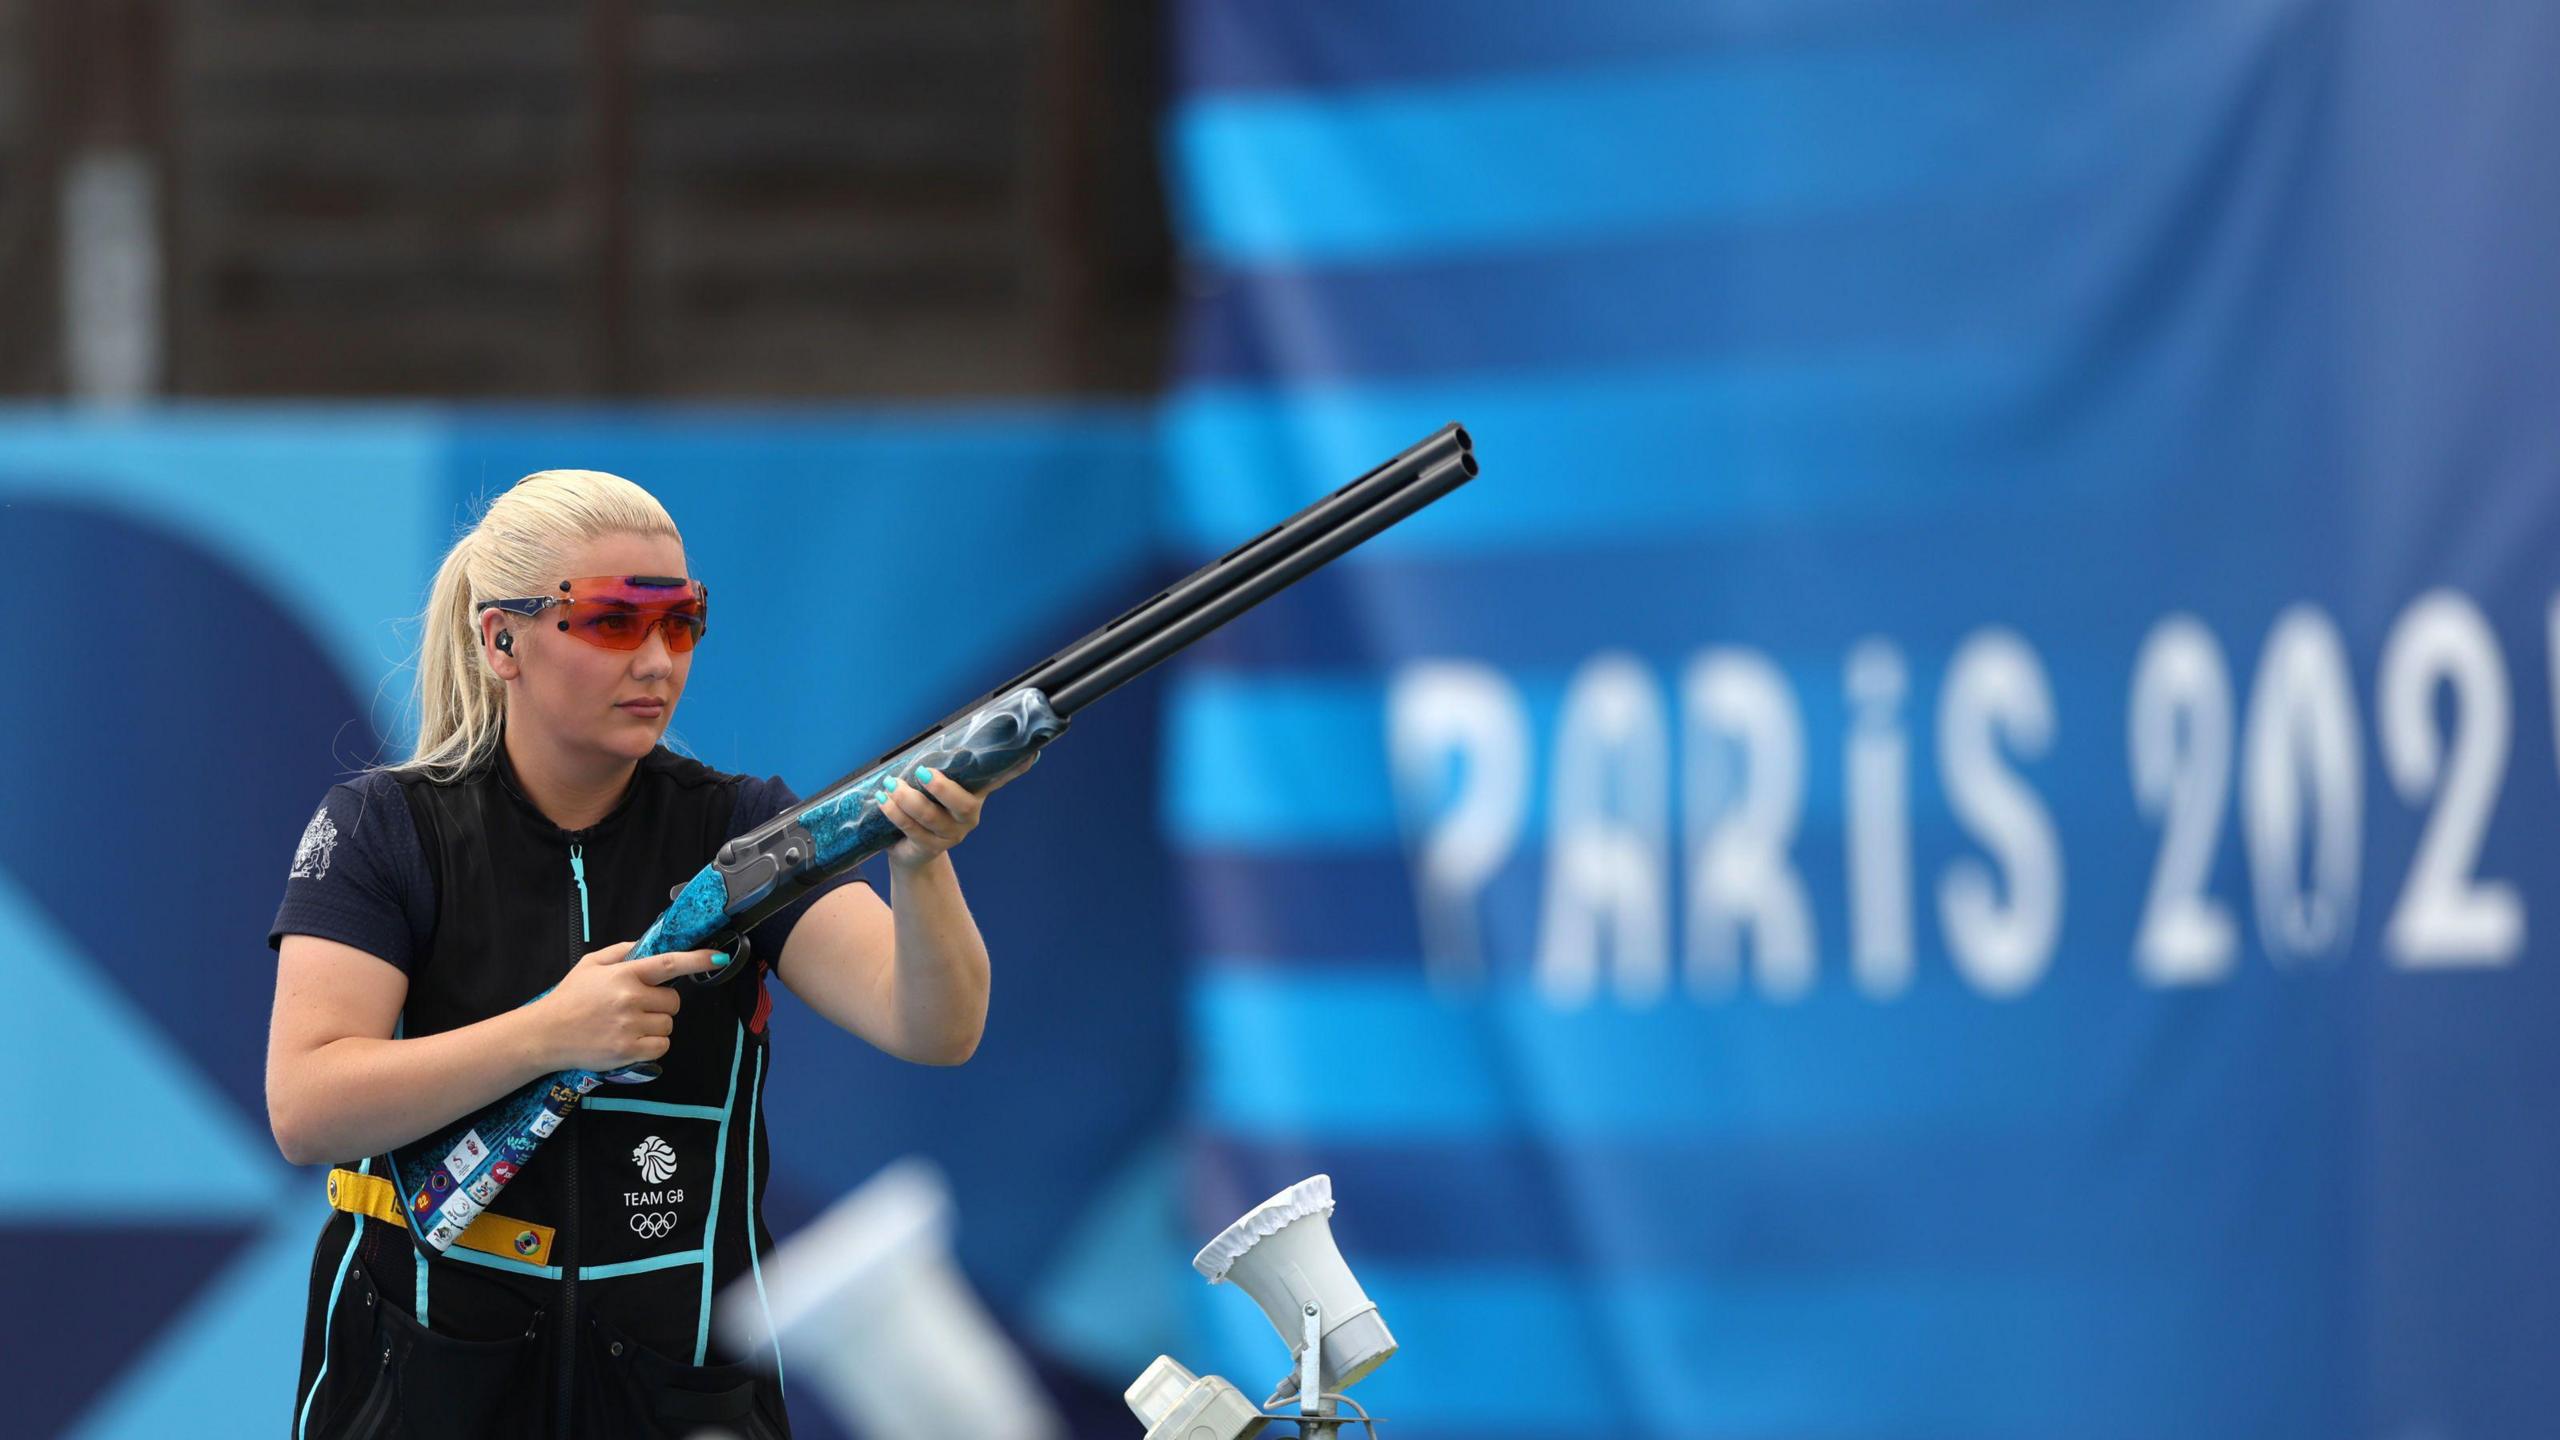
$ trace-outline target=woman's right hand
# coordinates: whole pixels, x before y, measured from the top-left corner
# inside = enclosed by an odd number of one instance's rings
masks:
[[[542,1017],[550,1070],[608,1071],[636,1063],[661,1059],[668,1051],[681,997],[666,983],[682,975],[710,971],[721,961],[721,952],[710,949],[678,951],[625,961],[635,942],[625,941],[585,954],[559,983],[530,1007]]]

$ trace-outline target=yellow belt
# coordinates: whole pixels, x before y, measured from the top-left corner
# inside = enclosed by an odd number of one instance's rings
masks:
[[[509,1218],[482,1211],[454,1243],[458,1247],[535,1265],[547,1265],[555,1234],[554,1227]],[[328,1199],[333,1208],[405,1227],[408,1221],[397,1190],[386,1177],[333,1167],[327,1178]]]

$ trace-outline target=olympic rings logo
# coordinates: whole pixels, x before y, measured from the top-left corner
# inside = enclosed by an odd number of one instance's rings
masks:
[[[632,1214],[628,1221],[630,1228],[643,1239],[659,1239],[670,1233],[680,1221],[677,1212],[666,1211],[662,1212],[641,1212]]]

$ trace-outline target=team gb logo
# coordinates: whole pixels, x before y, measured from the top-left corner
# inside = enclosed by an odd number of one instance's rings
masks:
[[[644,1139],[631,1153],[645,1180],[652,1184],[662,1183],[672,1175],[677,1167],[677,1155],[669,1145],[659,1137],[653,1135]]]

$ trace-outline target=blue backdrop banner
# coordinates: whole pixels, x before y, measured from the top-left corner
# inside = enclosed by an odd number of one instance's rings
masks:
[[[1583,1437],[2494,1436],[2537,1432],[2560,1405],[2560,1164],[2544,1113],[2560,1092],[2560,891],[2560,668],[2560,175],[2544,152],[2560,125],[2560,12],[2497,0],[2409,10],[2358,0],[2029,5],[1195,2],[1178,5],[1180,97],[1167,146],[1195,285],[1165,430],[1176,543],[1203,555],[1453,417],[1475,432],[1483,478],[1198,655],[1170,696],[1166,808],[1192,927],[1189,1221],[1200,1238],[1304,1174],[1334,1176],[1337,1235],[1405,1349],[1358,1393],[1405,1440],[1504,1433]],[[1286,1353],[1242,1295],[1198,1291],[1194,1361],[1266,1393]]]

